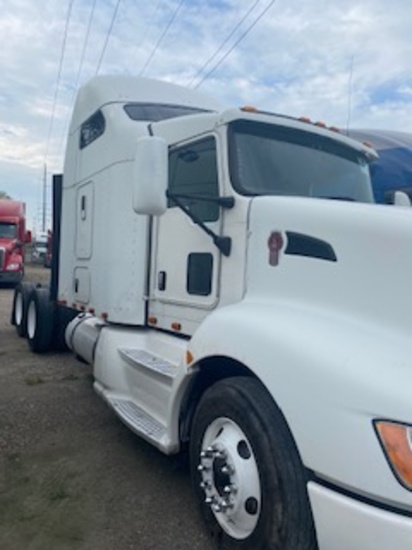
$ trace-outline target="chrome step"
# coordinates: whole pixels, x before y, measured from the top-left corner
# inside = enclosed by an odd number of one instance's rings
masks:
[[[110,398],[108,399],[115,411],[124,422],[134,431],[155,444],[160,444],[166,433],[165,427],[159,422],[134,403],[130,401],[121,399]]]
[[[150,353],[142,349],[136,348],[118,348],[120,355],[130,364],[142,367],[168,378],[172,379],[176,376],[177,370],[177,366],[164,359]]]

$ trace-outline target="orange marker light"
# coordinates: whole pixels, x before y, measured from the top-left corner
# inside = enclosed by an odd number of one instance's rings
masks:
[[[181,324],[178,322],[174,322],[171,324],[171,328],[176,331],[181,331]]]
[[[412,427],[399,423],[387,421],[376,421],[375,426],[378,436],[386,457],[391,468],[400,483],[409,490],[412,491]]]
[[[190,350],[187,350],[186,353],[186,364],[189,365],[193,362],[194,358],[193,355]]]
[[[157,318],[153,316],[149,316],[148,319],[148,323],[152,325],[156,325],[157,323]]]
[[[299,119],[300,121],[308,123],[311,123],[311,119],[310,118],[305,116],[301,116]]]
[[[240,109],[247,112],[255,112],[258,110],[255,107],[251,106],[245,106]]]

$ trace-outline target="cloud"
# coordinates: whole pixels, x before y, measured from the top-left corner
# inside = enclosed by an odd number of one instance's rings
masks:
[[[412,19],[412,4],[403,0],[393,0],[389,6],[382,0],[291,0],[284,2],[278,0],[214,72],[199,86],[201,91],[214,96],[227,105],[252,105],[297,116],[304,114],[343,127],[349,122],[356,127],[378,127],[412,132],[412,91],[410,23]],[[74,0],[67,29],[66,46],[57,91],[56,83],[69,3],[44,0],[41,6],[31,0],[14,0],[3,5],[0,27],[2,46],[0,53],[0,171],[4,189],[13,195],[14,174],[19,174],[19,186],[23,185],[25,173],[27,190],[39,183],[45,159],[51,171],[62,169],[65,136],[79,77],[80,84],[95,74],[107,37],[117,0],[97,0],[84,57],[81,61],[93,0]],[[216,58],[199,74],[200,70],[255,2],[252,0],[186,0],[145,70],[145,76],[163,79],[185,85],[197,83],[227,52],[268,4],[270,0],[260,0]],[[161,0],[137,3],[130,0],[121,0],[100,68],[100,73],[139,74],[154,49],[177,7],[179,0]],[[23,168],[10,171],[10,165]]]

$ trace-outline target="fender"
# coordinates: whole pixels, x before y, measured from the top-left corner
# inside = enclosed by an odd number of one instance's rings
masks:
[[[332,316],[324,310],[304,309],[292,303],[246,301],[217,310],[206,319],[192,338],[189,348],[197,364],[212,355],[229,357],[243,364],[262,382],[284,414],[295,440],[305,466],[319,476],[343,487],[361,492],[375,499],[393,498],[393,502],[410,504],[410,494],[399,485],[392,474],[380,448],[372,424],[374,418],[386,418],[405,422],[412,421],[410,412],[405,405],[410,402],[411,373],[408,343],[395,333],[391,333],[349,317]],[[369,468],[372,460],[375,468]]]

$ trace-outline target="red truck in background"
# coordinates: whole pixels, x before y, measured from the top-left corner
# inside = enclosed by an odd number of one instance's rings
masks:
[[[0,199],[0,283],[5,283],[18,284],[22,279],[24,275],[24,244],[30,242],[31,238],[31,233],[26,231],[25,208],[25,203],[18,201],[7,199]]]

